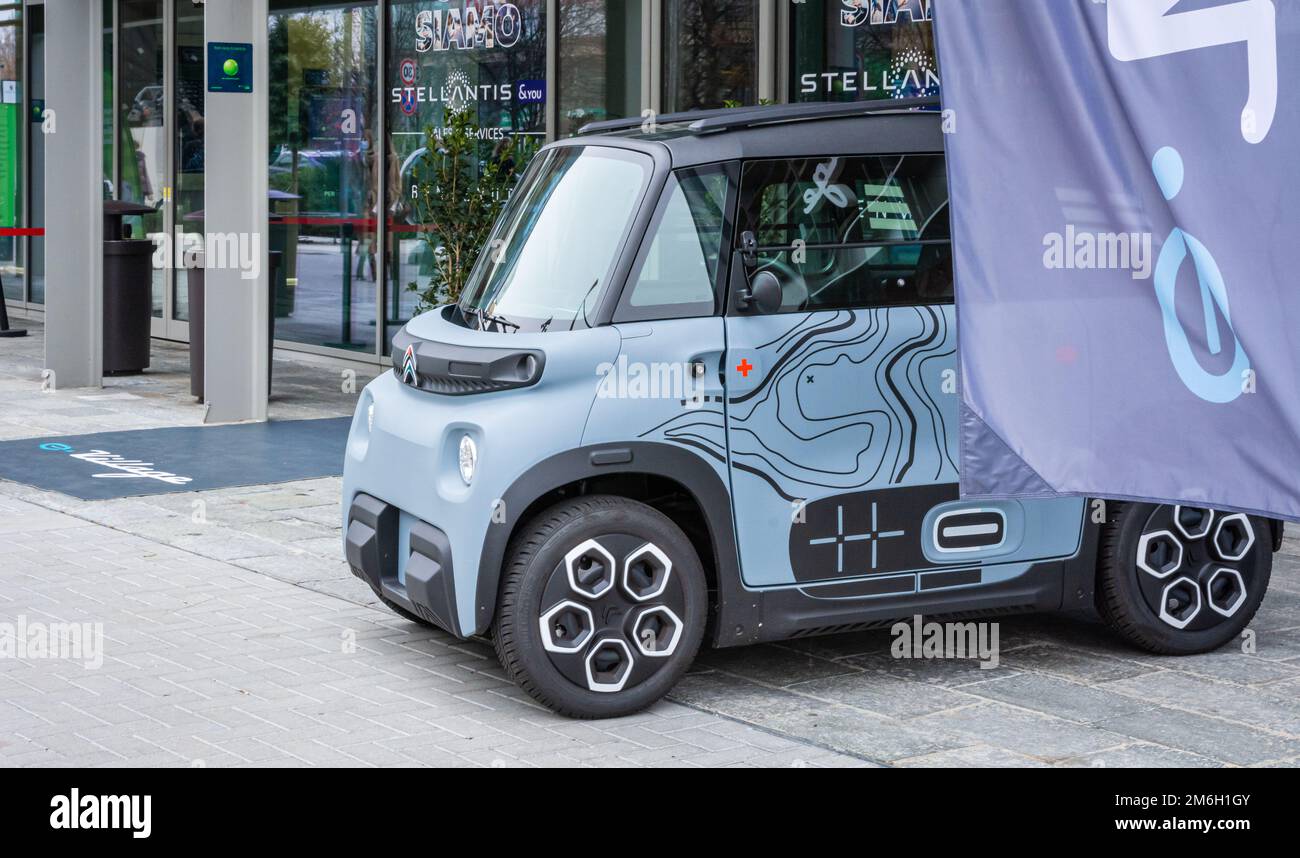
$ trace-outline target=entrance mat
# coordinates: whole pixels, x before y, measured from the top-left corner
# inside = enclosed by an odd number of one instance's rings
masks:
[[[0,442],[0,478],[88,500],[96,500],[266,484],[341,475],[351,418],[343,417],[201,427],[179,427],[28,439]]]

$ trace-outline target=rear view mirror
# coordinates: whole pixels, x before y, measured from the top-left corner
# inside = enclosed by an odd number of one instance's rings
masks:
[[[772,272],[764,270],[757,273],[751,279],[750,284],[741,297],[741,309],[752,309],[759,313],[766,314],[775,313],[781,308],[783,297],[782,287],[779,280]]]

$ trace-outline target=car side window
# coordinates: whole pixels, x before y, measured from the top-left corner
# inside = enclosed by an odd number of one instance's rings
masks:
[[[617,318],[623,320],[675,318],[712,315],[715,311],[719,265],[726,233],[729,180],[727,171],[721,164],[702,168],[681,169],[670,174],[648,234],[649,238],[636,263]]]
[[[750,230],[758,242],[758,269],[770,270],[781,281],[784,298],[782,312],[945,303],[953,301],[952,268],[948,213],[948,196],[943,155],[838,157],[759,161],[746,164],[742,175],[738,235]]]

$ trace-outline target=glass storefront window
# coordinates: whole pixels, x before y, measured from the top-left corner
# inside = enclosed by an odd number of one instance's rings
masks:
[[[427,224],[419,223],[411,204],[415,173],[425,149],[427,128],[440,129],[446,108],[472,108],[487,140],[502,139],[506,135],[527,135],[541,141],[545,134],[545,110],[547,94],[545,0],[471,0],[467,2],[433,3],[428,0],[395,0],[390,6],[385,95],[387,106],[387,226],[384,351],[389,349],[392,334],[411,317],[418,300],[407,286],[427,283],[434,267]]]
[[[558,4],[558,137],[571,136],[588,122],[639,115],[641,111],[642,17],[642,0],[572,0]]]
[[[0,229],[9,233],[0,232],[0,272],[7,300],[24,301],[26,290],[25,250],[26,240],[12,231],[25,227],[23,195],[25,117],[22,105],[22,82],[24,78],[23,35],[23,11],[22,6],[12,5],[0,10]]]
[[[374,108],[377,100],[377,6],[374,2],[302,9],[300,3],[273,3],[269,17],[269,160],[270,222],[268,230],[275,295],[276,339],[367,352],[374,351],[376,294],[375,231],[379,194]]]
[[[175,231],[202,235],[204,226],[202,216],[204,205],[204,104],[206,85],[204,78],[204,7],[176,2],[175,44],[176,58],[174,72],[176,90],[174,107],[173,158],[175,174]],[[182,266],[175,270],[173,317],[181,321],[189,321],[188,290],[188,270]]]
[[[163,196],[166,179],[164,37],[163,0],[119,0],[119,43],[121,51],[118,85],[118,169],[120,178],[117,199],[157,207],[155,211],[140,217],[125,218],[135,238],[164,232]],[[156,267],[153,271],[153,316],[163,317],[165,271]]]
[[[31,113],[28,118],[28,137],[30,153],[29,190],[30,222],[34,228],[43,228],[46,223],[44,186],[45,162],[45,136],[41,131],[45,96],[44,47],[44,6],[33,6],[28,8],[29,46],[29,93]],[[29,301],[40,305],[44,302],[45,276],[45,241],[42,235],[33,235],[29,240]]]
[[[931,0],[811,0],[791,6],[790,47],[791,54],[789,90],[791,101],[842,101],[939,95],[940,80],[934,45]]]
[[[664,112],[719,108],[730,102],[757,104],[758,55],[757,42],[759,4],[750,0],[664,0],[662,97]]]

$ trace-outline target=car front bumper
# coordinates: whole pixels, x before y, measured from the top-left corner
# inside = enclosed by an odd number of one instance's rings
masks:
[[[404,547],[400,544],[401,514],[399,509],[365,493],[358,493],[353,499],[348,513],[345,534],[346,557],[353,573],[369,584],[374,591],[416,616],[457,636],[461,636],[455,593],[455,584],[450,541],[442,530],[426,522],[417,520],[410,525]],[[404,563],[399,563],[399,554],[405,550]]]

